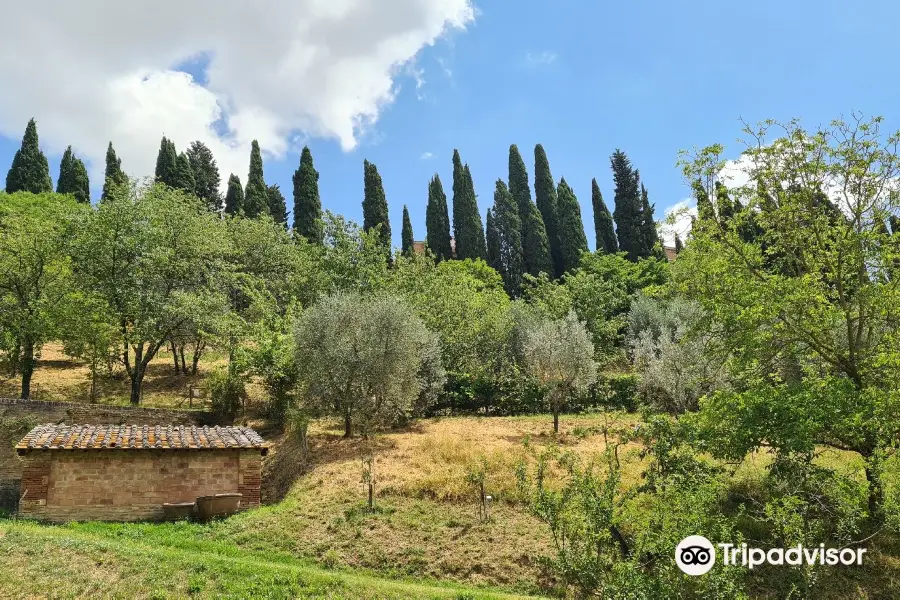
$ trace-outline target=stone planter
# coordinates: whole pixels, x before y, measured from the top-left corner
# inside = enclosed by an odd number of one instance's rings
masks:
[[[196,514],[197,518],[203,521],[219,517],[225,517],[237,512],[240,506],[242,494],[238,493],[229,493],[225,494],[219,494],[212,496],[204,496],[196,498]]]
[[[164,521],[175,521],[188,519],[195,513],[195,503],[191,502],[189,503],[167,503],[163,504]]]

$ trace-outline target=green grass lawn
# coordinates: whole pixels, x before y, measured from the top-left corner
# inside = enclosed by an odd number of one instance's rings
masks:
[[[358,572],[325,569],[285,554],[255,552],[227,544],[203,539],[202,525],[182,524],[148,525],[79,524],[48,526],[22,521],[1,520],[0,525],[0,551],[3,567],[0,571],[0,597],[111,598],[323,598],[360,599],[426,598],[481,599],[523,598],[487,589],[480,589],[423,581],[393,581]]]

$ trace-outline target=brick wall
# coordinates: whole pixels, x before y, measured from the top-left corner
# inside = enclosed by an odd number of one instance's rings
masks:
[[[221,493],[243,493],[241,508],[259,507],[261,454],[259,450],[131,450],[55,451],[35,450],[25,455],[22,485],[23,495],[18,514],[25,517],[57,522],[73,520],[108,520],[112,521],[157,520],[163,517],[162,503],[192,502],[199,496]]]
[[[43,423],[94,424],[179,425],[218,425],[215,414],[209,412],[108,405],[34,401],[0,398],[0,510],[14,511],[20,495],[22,474],[22,460],[15,454],[14,447],[32,426]]]

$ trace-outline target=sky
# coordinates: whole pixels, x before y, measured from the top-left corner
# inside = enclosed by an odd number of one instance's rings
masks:
[[[87,162],[95,200],[100,194],[106,146],[111,139],[128,174],[137,177],[152,175],[161,135],[169,136],[181,151],[197,138],[212,147],[225,183],[231,171],[246,181],[251,140],[258,139],[263,151],[266,182],[279,184],[291,204],[292,177],[304,143],[310,146],[318,172],[323,207],[361,222],[364,158],[376,164],[383,178],[395,244],[399,245],[403,205],[408,206],[416,239],[424,239],[428,180],[437,172],[451,195],[453,148],[471,167],[482,217],[491,204],[495,179],[507,177],[508,145],[517,144],[533,177],[533,145],[543,143],[555,178],[564,177],[577,193],[590,247],[595,243],[589,183],[595,176],[611,211],[614,193],[608,156],[619,147],[639,170],[659,220],[674,207],[692,206],[689,190],[676,166],[678,151],[722,142],[728,158],[739,158],[742,121],[800,118],[811,128],[854,112],[884,116],[887,130],[899,129],[900,83],[895,66],[900,50],[900,4],[891,2],[771,1],[732,3],[693,0],[676,3],[642,0],[615,3],[580,0],[493,2],[475,0],[259,0],[250,8],[239,0],[131,0],[127,2],[35,0],[4,5],[4,21],[15,24],[0,35],[0,176],[8,168],[29,119],[34,116],[55,184],[61,155],[68,144]]]

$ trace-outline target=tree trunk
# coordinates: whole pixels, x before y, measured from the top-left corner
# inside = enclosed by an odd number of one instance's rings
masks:
[[[170,347],[172,352],[174,365],[174,371],[176,375],[180,374],[180,371],[178,357],[178,350],[174,340],[170,340]]]
[[[17,341],[10,355],[10,377],[13,378],[18,375],[18,368],[20,363],[21,349],[21,343]]]
[[[179,352],[181,364],[181,371],[183,375],[187,375],[188,371],[186,366],[185,355],[185,346],[182,344],[179,348]]]
[[[344,438],[350,438],[352,435],[352,425],[351,414],[349,410],[345,410],[344,415]]]
[[[144,366],[138,361],[135,365],[131,375],[131,386],[130,401],[131,405],[136,406],[140,405],[141,401],[141,394],[142,382],[144,375]]]
[[[31,389],[31,381],[34,370],[35,363],[34,356],[34,344],[29,340],[24,343],[22,348],[21,367],[22,380],[21,381],[21,398],[26,400],[30,399]]]
[[[879,523],[882,519],[882,509],[884,498],[884,493],[879,478],[877,468],[870,464],[871,456],[866,461],[865,474],[868,485],[868,506],[869,516],[875,523]]]
[[[199,361],[201,357],[203,350],[205,346],[205,342],[204,342],[198,338],[196,341],[192,360],[192,364],[191,375],[197,375]]]
[[[89,400],[91,404],[96,403],[96,392],[97,370],[97,366],[95,361],[91,368],[91,377],[90,398]]]
[[[559,431],[559,413],[558,409],[554,409],[553,414],[553,419],[554,433],[558,433]]]

